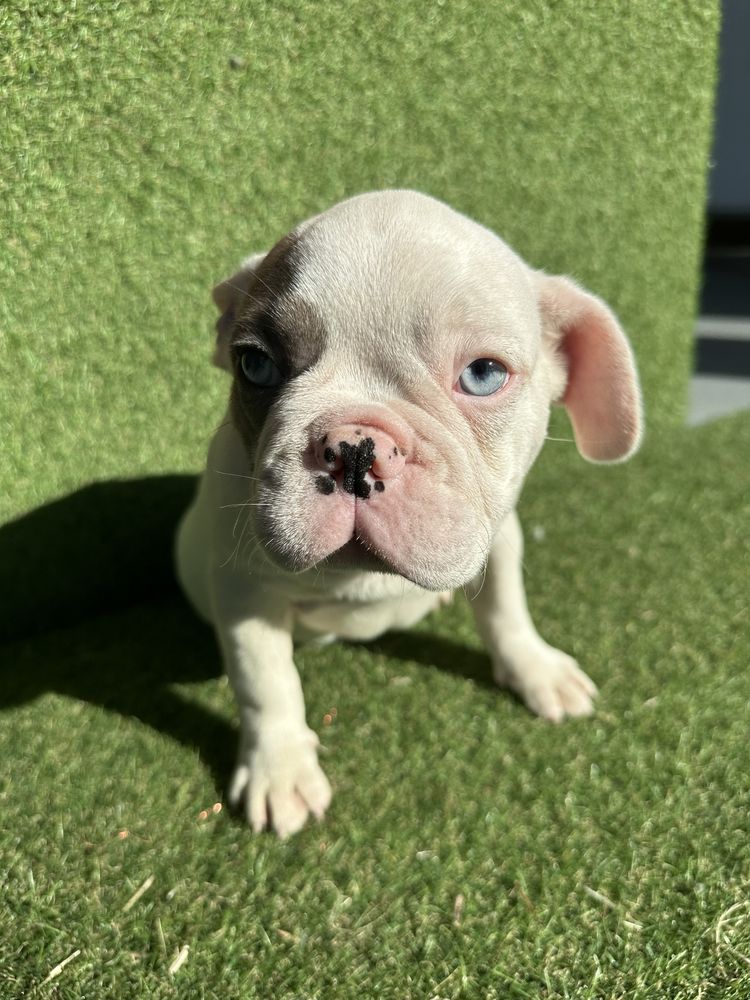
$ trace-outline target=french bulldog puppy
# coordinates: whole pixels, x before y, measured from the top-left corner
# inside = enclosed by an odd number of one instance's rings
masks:
[[[605,303],[566,279],[529,268],[498,236],[428,195],[393,189],[356,196],[300,224],[266,253],[255,254],[212,292],[220,312],[214,361],[232,377],[228,414],[210,444],[206,472],[177,532],[177,575],[195,610],[215,627],[240,714],[241,740],[229,798],[241,804],[254,831],[270,826],[281,838],[300,830],[309,814],[321,818],[332,798],[329,784],[317,761],[317,737],[306,724],[303,694],[293,658],[294,642],[314,638],[369,640],[392,628],[406,629],[427,614],[454,588],[465,586],[498,683],[514,690],[532,711],[554,722],[591,713],[596,688],[572,658],[540,638],[527,611],[521,571],[522,537],[515,507],[526,475],[544,442],[552,402],[567,407],[580,453],[593,462],[621,461],[637,450],[641,431],[640,391],[631,349],[616,319]]]

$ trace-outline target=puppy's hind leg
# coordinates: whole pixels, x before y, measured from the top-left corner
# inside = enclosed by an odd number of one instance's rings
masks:
[[[491,659],[496,682],[516,692],[533,712],[553,722],[559,722],[565,718],[590,715],[594,711],[593,700],[598,690],[572,657],[546,643],[537,633],[528,611],[522,577],[523,536],[517,515],[514,510],[503,522],[490,552],[484,577],[475,581],[471,604],[479,630]]]

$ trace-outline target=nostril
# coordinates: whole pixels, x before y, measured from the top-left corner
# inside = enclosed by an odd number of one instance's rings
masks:
[[[338,472],[342,466],[341,456],[337,454],[337,450],[328,442],[328,435],[324,435],[322,438],[315,442],[313,449],[316,465],[322,472],[333,473]]]

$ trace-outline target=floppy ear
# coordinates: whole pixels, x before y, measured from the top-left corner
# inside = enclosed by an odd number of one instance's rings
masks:
[[[544,337],[551,345],[567,370],[565,389],[558,401],[566,407],[572,423],[577,447],[583,457],[594,462],[624,461],[637,450],[641,437],[641,396],[637,372],[631,347],[614,314],[602,300],[584,290],[569,279],[537,272],[536,276]]]
[[[212,291],[212,297],[221,314],[216,323],[217,334],[213,362],[218,367],[231,371],[229,352],[230,332],[237,310],[243,299],[248,298],[248,291],[252,278],[267,253],[257,253],[246,258],[237,272],[214,287]]]

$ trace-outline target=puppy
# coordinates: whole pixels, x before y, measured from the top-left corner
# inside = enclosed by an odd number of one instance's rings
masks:
[[[496,235],[429,196],[397,189],[356,196],[301,224],[266,253],[255,254],[212,292],[220,312],[214,361],[232,375],[228,415],[210,444],[206,472],[177,532],[177,577],[196,611],[215,627],[240,714],[242,736],[229,799],[241,804],[254,831],[270,825],[282,838],[301,829],[309,814],[321,818],[330,802],[331,788],[317,760],[317,739],[306,723],[303,694],[293,659],[293,643],[311,638],[369,640],[392,628],[406,629],[434,609],[451,589],[470,585],[471,605],[498,683],[514,690],[532,711],[552,721],[591,714],[596,688],[571,657],[543,642],[527,612],[521,572],[522,536],[515,508],[525,476],[543,444],[552,402],[561,402],[568,410],[580,454],[595,462],[619,461],[633,454],[640,439],[640,392],[631,349],[614,315],[603,302],[568,280],[531,269]]]

